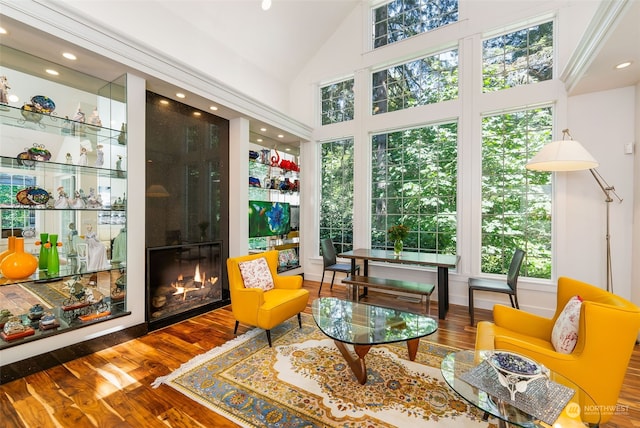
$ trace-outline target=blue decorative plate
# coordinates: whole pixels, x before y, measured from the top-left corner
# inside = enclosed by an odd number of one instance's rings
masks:
[[[55,110],[56,106],[53,100],[46,96],[40,95],[36,95],[31,98],[31,102],[35,110],[41,113],[48,114],[52,113]]]

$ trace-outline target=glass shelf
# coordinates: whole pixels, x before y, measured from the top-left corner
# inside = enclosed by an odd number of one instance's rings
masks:
[[[77,175],[86,174],[96,174],[101,177],[115,179],[126,179],[126,171],[122,170],[103,168],[92,166],[86,166],[60,163],[49,161],[45,161],[21,160],[20,159],[3,156],[0,159],[0,167],[18,169],[29,171],[39,171],[51,173]]]
[[[20,279],[10,279],[0,276],[0,286],[1,286],[31,282],[36,283],[46,283],[64,280],[66,278],[72,277],[76,275],[83,275],[104,272],[117,271],[126,267],[125,263],[116,266],[112,265],[106,268],[96,270],[78,269],[76,265],[72,264],[69,265],[60,266],[59,272],[54,276],[48,276],[46,271],[37,271],[29,277]],[[70,255],[69,259],[73,259],[74,257]]]

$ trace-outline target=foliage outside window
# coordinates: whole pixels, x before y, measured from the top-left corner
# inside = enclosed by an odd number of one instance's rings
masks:
[[[545,23],[496,37],[483,41],[483,83],[484,93],[552,79],[553,71],[553,22]]]
[[[353,250],[353,183],[354,161],[354,140],[350,138],[323,143],[321,147],[321,180],[320,213],[320,239],[331,238],[338,253]]]
[[[373,115],[393,111],[455,99],[458,95],[458,50],[451,50],[385,69],[372,74],[372,109]]]
[[[372,209],[371,242],[372,248],[393,249],[393,243],[390,239],[387,232],[392,225],[403,224],[411,230],[403,243],[406,250],[429,253],[456,253],[457,209],[457,122],[427,126],[374,135],[372,139]]]
[[[458,21],[458,0],[393,0],[373,9],[373,46],[376,48],[397,42],[440,27]]]
[[[515,249],[520,248],[527,252],[521,275],[529,277],[550,279],[552,254],[551,241],[551,173],[528,171],[525,166],[529,159],[537,153],[544,144],[551,140],[553,112],[549,106],[484,117],[482,123],[482,230],[481,271],[485,273],[506,274]]]
[[[324,125],[352,120],[354,119],[354,79],[351,79],[328,85],[321,88],[321,123]]]
[[[16,201],[16,196],[18,192],[28,187],[37,185],[35,177],[26,175],[15,175],[2,173],[0,176],[0,206],[11,206],[15,207],[20,204]],[[35,227],[35,214],[33,210],[25,209],[1,209],[1,229],[19,229]]]

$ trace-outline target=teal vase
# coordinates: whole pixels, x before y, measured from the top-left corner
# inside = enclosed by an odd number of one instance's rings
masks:
[[[49,241],[51,246],[49,250],[48,262],[47,269],[47,276],[54,276],[59,274],[59,256],[57,242],[59,236],[55,234],[51,234]]]
[[[38,269],[43,271],[48,269],[48,259],[49,249],[45,246],[49,238],[49,233],[40,233],[40,249],[39,256]]]

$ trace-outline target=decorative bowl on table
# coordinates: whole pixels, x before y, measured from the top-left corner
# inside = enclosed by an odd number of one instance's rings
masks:
[[[500,384],[508,389],[512,401],[515,401],[516,392],[525,393],[530,382],[546,376],[547,371],[545,367],[526,357],[514,353],[503,351],[496,351],[491,354],[487,360],[490,365],[497,373]]]

